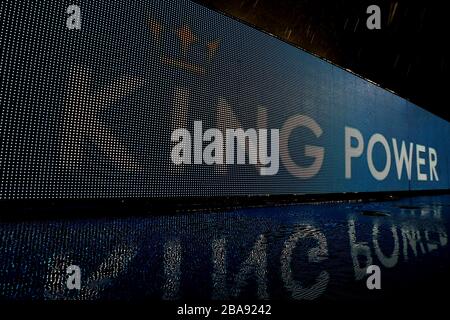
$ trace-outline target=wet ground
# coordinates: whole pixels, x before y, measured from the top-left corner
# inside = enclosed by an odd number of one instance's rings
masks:
[[[395,201],[371,202],[299,204],[275,207],[240,209],[224,212],[189,213],[172,216],[164,216],[70,220],[51,220],[35,222],[0,222],[0,296],[2,300],[168,300],[181,299],[191,301],[242,299],[261,299],[299,301],[379,301],[403,298],[423,297],[429,299],[442,298],[441,291],[449,282],[450,252],[449,239],[450,195],[399,199]],[[378,265],[381,272],[381,290],[369,290],[366,285],[368,265]],[[81,269],[81,288],[70,290],[67,286],[67,269],[72,264]]]

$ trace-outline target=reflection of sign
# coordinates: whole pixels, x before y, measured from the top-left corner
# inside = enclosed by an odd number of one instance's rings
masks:
[[[415,266],[417,274],[441,269],[434,263],[427,263],[431,269],[426,269],[423,263],[417,264],[418,260],[442,261],[441,267],[448,266],[448,203],[450,197],[436,198],[446,206],[432,205],[410,209],[396,208],[396,203],[302,205],[241,210],[220,214],[212,213],[125,219],[77,221],[62,221],[53,223],[35,222],[20,225],[0,224],[0,239],[11,239],[0,243],[0,296],[4,298],[71,299],[84,300],[132,298],[174,299],[195,298],[221,300],[241,298],[313,300],[323,298],[332,299],[354,294],[355,284],[365,291],[368,266],[375,264],[379,266],[384,277],[388,274],[400,279],[405,287],[412,282],[403,280],[412,274],[402,275],[402,271]],[[363,217],[353,213],[366,205],[370,207],[374,205],[390,209],[390,217]],[[67,268],[75,264],[81,268],[81,290],[67,289]],[[385,278],[382,286],[384,293],[396,286],[391,276],[388,286]],[[427,203],[437,202],[432,197]],[[412,204],[410,198],[404,202]],[[17,260],[17,256],[27,258]]]
[[[356,219],[353,217],[348,220],[348,230],[350,242],[351,254],[353,262],[356,280],[362,280],[366,275],[366,268],[373,263],[375,255],[383,267],[392,268],[396,266],[401,255],[406,262],[410,256],[410,251],[416,258],[420,253],[422,255],[447,246],[448,242],[448,236],[446,231],[442,224],[441,217],[442,206],[432,206],[428,208],[421,208],[410,210],[401,209],[400,216],[403,219],[418,219],[418,222],[413,220],[408,223],[404,223],[399,225],[393,223],[388,229],[393,241],[393,250],[390,252],[386,252],[381,248],[380,241],[380,224],[377,220],[373,223],[372,234],[373,247],[366,241],[357,241],[356,234]],[[422,225],[424,223],[419,219],[429,219],[434,223]],[[361,265],[361,261],[365,261],[365,265]]]

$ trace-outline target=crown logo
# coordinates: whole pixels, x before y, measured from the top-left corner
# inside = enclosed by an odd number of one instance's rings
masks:
[[[220,43],[219,38],[211,41],[202,41],[192,30],[186,23],[180,27],[171,30],[171,32],[175,37],[176,41],[179,43],[178,52],[176,56],[161,51],[160,59],[164,64],[183,69],[190,72],[200,75],[205,75],[207,70],[208,65],[212,62],[218,51]],[[160,46],[164,44],[164,36],[165,29],[163,25],[154,19],[150,19],[148,22],[149,29],[154,39]],[[204,59],[201,61],[194,61],[193,57],[198,55],[193,52],[194,48],[203,52]]]

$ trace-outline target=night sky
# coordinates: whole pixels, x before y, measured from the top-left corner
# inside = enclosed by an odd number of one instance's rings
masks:
[[[450,32],[449,21],[449,6],[437,2],[387,1],[339,0],[332,1],[312,0],[198,0],[197,2],[245,21],[330,61],[344,68],[349,69],[365,78],[369,79],[428,110],[450,121],[450,113],[448,109],[448,97],[447,74],[449,70],[449,48],[448,41]],[[369,30],[366,26],[366,21],[369,16],[365,11],[370,4],[377,4],[381,9],[381,30]]]

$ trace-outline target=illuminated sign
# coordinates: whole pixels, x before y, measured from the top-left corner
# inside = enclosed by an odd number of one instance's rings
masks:
[[[23,5],[19,0],[2,3],[1,17],[5,25],[0,34],[3,48],[0,121],[2,136],[0,152],[1,174],[0,199],[208,196],[286,194],[310,194],[438,189],[449,189],[450,124],[401,98],[365,80],[266,34],[218,13],[186,0],[174,1],[136,1],[131,5],[125,1],[86,1],[74,11],[82,19],[80,24],[69,24],[61,20],[70,4],[60,7],[50,3]],[[28,20],[37,14],[41,19]]]

